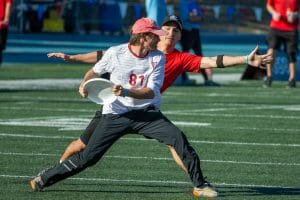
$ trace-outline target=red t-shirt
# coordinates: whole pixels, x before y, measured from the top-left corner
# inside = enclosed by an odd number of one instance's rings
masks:
[[[179,75],[184,72],[199,72],[200,70],[200,65],[202,57],[201,56],[197,56],[186,52],[181,52],[175,49],[172,53],[166,54],[165,53],[166,58],[165,69],[164,81],[163,85],[160,90],[162,94],[168,87],[170,87]]]
[[[277,13],[279,13],[281,17],[280,18],[277,22],[273,19],[271,20],[270,27],[276,29],[285,31],[289,31],[296,30],[298,25],[298,20],[294,21],[293,23],[289,23],[287,20],[287,11],[289,10],[293,12],[295,12],[299,11],[300,1],[300,0],[268,0],[267,3],[269,5],[273,7]]]
[[[1,0],[0,3],[0,21],[3,21],[5,17],[5,9],[7,4],[11,4],[12,2],[12,0]],[[0,25],[0,28],[4,28],[9,26],[8,25]]]

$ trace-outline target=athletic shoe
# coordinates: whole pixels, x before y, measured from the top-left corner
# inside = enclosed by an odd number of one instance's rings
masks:
[[[43,184],[44,185],[42,180],[41,177],[42,176],[38,176],[36,177],[29,182],[31,189],[35,192],[41,192],[43,188]]]
[[[293,79],[289,81],[288,82],[288,83],[287,87],[290,88],[295,88],[296,86],[296,81],[297,80]]]
[[[266,77],[266,79],[264,81],[263,86],[264,88],[268,88],[271,87],[272,82],[272,78],[270,77]]]
[[[218,196],[218,192],[216,190],[209,182],[205,181],[203,185],[199,187],[194,187],[193,190],[193,196],[198,197],[206,197],[211,198],[216,197]]]

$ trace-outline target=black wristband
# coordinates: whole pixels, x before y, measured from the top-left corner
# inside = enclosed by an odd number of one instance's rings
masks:
[[[223,56],[225,55],[218,55],[217,57],[216,64],[218,68],[224,68],[225,67],[223,63]]]
[[[97,51],[97,61],[98,61],[102,58],[103,54],[102,51]]]

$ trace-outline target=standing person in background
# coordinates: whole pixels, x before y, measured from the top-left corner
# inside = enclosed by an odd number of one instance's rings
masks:
[[[276,55],[276,51],[280,48],[281,43],[283,43],[288,57],[289,67],[289,72],[290,72],[287,86],[290,88],[296,88],[296,57],[298,41],[298,32],[297,30],[299,22],[299,16],[300,0],[268,0],[266,7],[267,11],[273,16],[270,23],[270,30],[269,34],[267,38],[268,44],[268,53],[271,53],[274,59]],[[272,81],[272,63],[266,65],[267,69],[267,75],[263,85],[263,87],[271,87]]]
[[[179,13],[183,23],[182,37],[181,40],[182,51],[185,52],[189,52],[191,48],[192,49],[196,55],[200,56],[204,55],[202,53],[202,47],[200,35],[200,31],[201,23],[203,20],[203,15],[200,8],[200,4],[195,0],[180,0],[179,3]],[[212,79],[212,70],[210,69],[201,69],[201,74],[203,75],[204,81],[204,85],[207,86],[220,86],[219,84],[214,82]],[[184,85],[188,81],[188,77],[187,73],[183,73],[182,76],[182,80]]]
[[[164,18],[165,18],[167,13],[166,8],[166,4],[165,0],[145,0],[145,4],[147,17],[152,19],[156,21],[157,22],[159,26],[161,26]]]
[[[11,12],[11,8],[12,0],[1,0],[0,5],[0,42],[0,47],[1,51],[0,56],[0,65],[2,64],[2,60],[3,52],[6,47],[7,38],[8,34],[9,20]]]
[[[76,25],[76,21],[75,19],[77,18],[75,10],[78,2],[74,0],[64,0],[62,6],[61,16],[64,20],[64,29],[66,33],[74,33],[75,31]]]

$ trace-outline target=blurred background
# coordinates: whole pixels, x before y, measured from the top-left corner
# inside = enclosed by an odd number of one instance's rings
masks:
[[[84,34],[94,33],[113,34],[122,34],[128,32],[129,25],[139,18],[146,15],[145,10],[145,0],[64,0],[14,0],[12,16],[10,22],[12,31],[21,33],[54,32],[79,33]],[[268,25],[270,18],[265,8],[266,1],[258,0],[201,0],[199,2],[205,19],[202,27],[202,32],[214,32],[219,31],[233,33],[247,33],[260,34],[265,33],[268,29]],[[178,0],[166,0],[168,14],[178,13]]]
[[[129,31],[133,22],[142,17],[147,16],[145,6],[145,0],[34,0],[13,0],[7,46],[4,52],[4,64],[27,63],[46,63],[63,62],[56,59],[47,59],[46,53],[57,51],[72,54],[84,53],[93,51],[106,49],[111,46],[119,44],[128,41]],[[201,24],[201,35],[203,56],[214,56],[219,54],[234,55],[247,55],[256,45],[260,45],[260,52],[263,53],[267,50],[266,38],[269,28],[269,23],[271,18],[266,9],[266,0],[198,0],[204,20]],[[275,79],[286,80],[288,76],[288,62],[284,52],[280,51],[276,60],[274,70],[274,75]],[[167,14],[179,14],[179,0],[166,0],[167,8]],[[178,44],[177,48],[181,51],[181,46]],[[298,69],[300,56],[298,53]],[[299,71],[296,79],[300,79]]]

